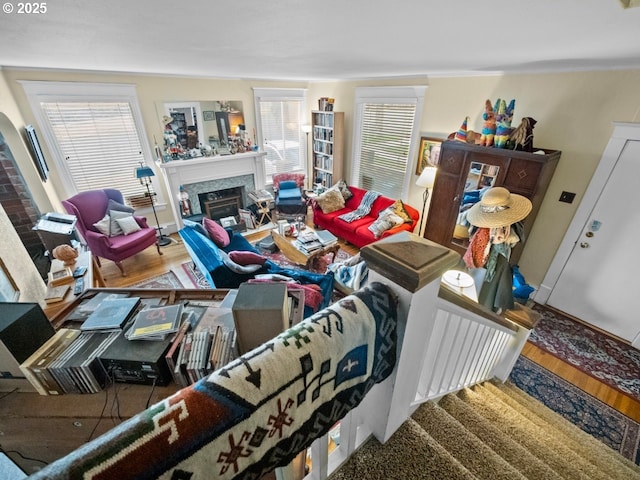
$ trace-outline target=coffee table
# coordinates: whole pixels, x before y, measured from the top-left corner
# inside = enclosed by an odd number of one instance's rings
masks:
[[[341,246],[337,243],[318,249],[309,254],[298,249],[295,245],[296,238],[292,236],[288,237],[280,234],[277,229],[271,231],[271,235],[276,245],[285,256],[287,258],[296,264],[303,265],[306,269],[310,268],[315,260],[327,254],[331,253],[333,256],[332,261],[335,261],[336,255]],[[309,230],[314,231],[309,227],[306,228]]]

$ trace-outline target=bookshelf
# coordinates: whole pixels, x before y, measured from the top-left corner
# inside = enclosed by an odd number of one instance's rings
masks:
[[[315,184],[317,177],[321,179],[323,185],[328,188],[332,186],[335,182],[343,178],[344,122],[344,112],[324,111],[312,111],[312,144],[313,150],[312,181]]]

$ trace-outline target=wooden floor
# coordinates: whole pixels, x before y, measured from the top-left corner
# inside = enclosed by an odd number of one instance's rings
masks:
[[[107,287],[116,288],[130,286],[146,279],[154,277],[173,269],[178,271],[183,263],[191,260],[178,234],[171,235],[172,243],[165,247],[161,247],[162,255],[158,255],[155,246],[150,247],[139,254],[123,262],[127,276],[123,277],[115,264],[109,261],[102,261],[101,272]],[[550,354],[527,342],[523,351],[523,355],[571,383],[636,421],[640,422],[640,403],[600,382]],[[340,241],[342,249],[352,255],[358,253],[358,248]],[[250,242],[254,242],[268,235],[268,231],[246,236]]]

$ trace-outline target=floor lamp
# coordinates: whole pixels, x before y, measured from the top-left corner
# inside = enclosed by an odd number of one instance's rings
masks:
[[[422,172],[416,183],[417,186],[425,188],[423,195],[423,204],[421,217],[419,231],[419,235],[422,235],[422,230],[423,224],[426,205],[428,199],[429,193],[429,189],[433,187],[437,170],[437,167],[425,167]]]
[[[301,130],[306,134],[305,153],[305,158],[306,168],[308,172],[313,172],[313,168],[309,163],[308,151],[309,143],[309,134],[311,131],[311,125],[306,124],[301,126]],[[309,175],[307,174],[308,179],[308,183],[311,183],[311,188],[313,187],[312,182],[313,174]]]
[[[169,245],[171,242],[170,238],[162,234],[162,230],[156,212],[154,198],[155,193],[151,193],[151,177],[155,176],[154,171],[149,166],[145,166],[141,163],[139,167],[136,168],[135,173],[136,178],[138,178],[141,184],[145,186],[147,190],[147,195],[150,201],[156,222],[158,233],[158,245],[163,246]]]

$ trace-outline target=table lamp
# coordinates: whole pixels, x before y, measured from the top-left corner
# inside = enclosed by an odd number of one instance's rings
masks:
[[[158,245],[165,246],[171,243],[171,239],[168,237],[162,234],[162,230],[158,219],[154,200],[155,192],[151,193],[151,177],[155,176],[154,171],[149,166],[145,166],[140,162],[140,166],[135,169],[135,177],[141,181],[139,182],[147,188],[147,196],[149,197],[151,206],[154,214],[158,232]]]

